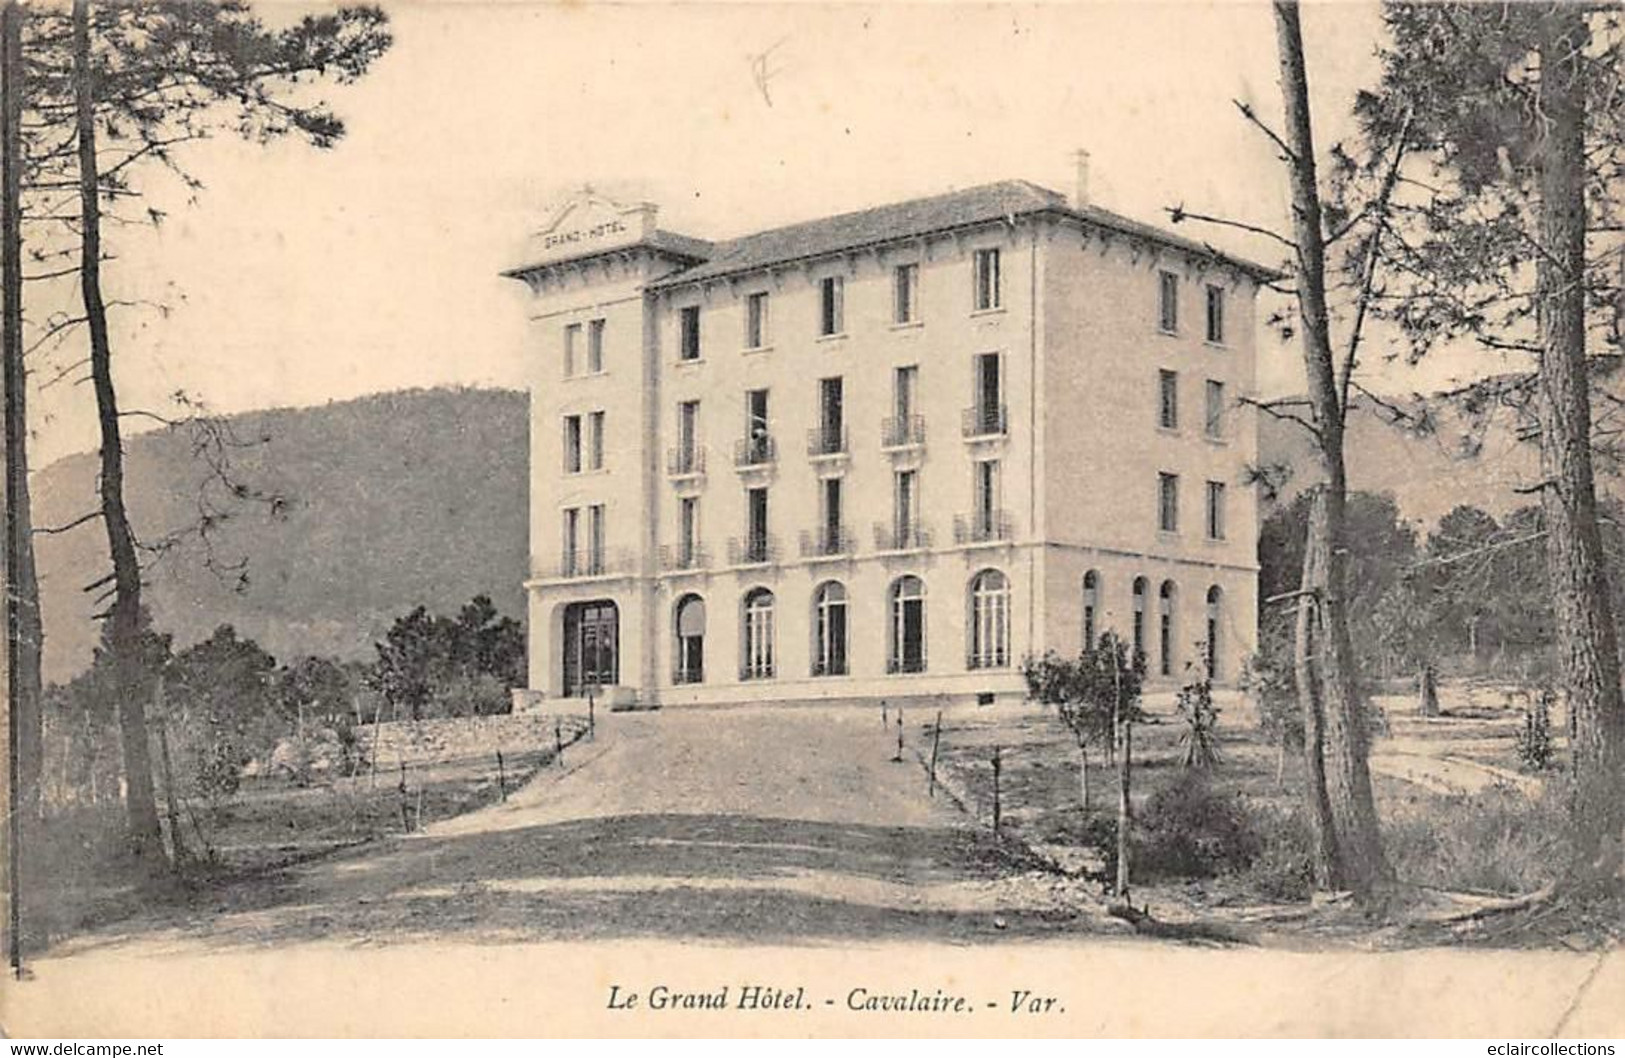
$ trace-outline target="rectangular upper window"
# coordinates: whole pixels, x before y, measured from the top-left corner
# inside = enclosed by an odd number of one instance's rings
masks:
[[[996,248],[990,248],[975,251],[973,260],[974,310],[981,311],[1000,308],[1001,301],[1000,251]]]
[[[1206,381],[1205,433],[1208,438],[1218,439],[1223,437],[1223,424],[1225,409],[1225,387],[1223,382],[1211,379]]]
[[[837,376],[819,380],[818,431],[818,446],[820,454],[844,451],[844,386],[842,377]]]
[[[1179,283],[1178,276],[1171,272],[1159,271],[1158,327],[1165,333],[1176,333],[1178,329],[1178,293]]]
[[[1206,289],[1206,342],[1223,345],[1225,330],[1224,310],[1225,306],[1225,293],[1222,287],[1210,284]]]
[[[1223,540],[1225,536],[1225,505],[1226,487],[1224,483],[1216,481],[1207,481],[1206,486],[1206,532],[1208,540]]]
[[[697,447],[699,427],[699,416],[700,402],[697,400],[681,401],[678,406],[677,431],[678,448],[684,464],[691,464]]]
[[[699,497],[682,497],[679,502],[679,549],[682,562],[685,567],[693,564],[699,540]]]
[[[1173,473],[1163,472],[1159,474],[1158,491],[1158,527],[1161,532],[1173,533],[1178,531],[1179,509],[1178,494],[1179,476]]]
[[[768,292],[756,292],[747,295],[745,302],[745,347],[749,349],[760,349],[769,345],[768,316]]]
[[[821,336],[832,336],[844,333],[844,282],[842,276],[829,276],[820,281],[820,328],[819,332]]]
[[[585,572],[596,575],[604,572],[604,549],[606,531],[605,518],[605,505],[598,504],[588,507],[588,538],[585,558],[586,564]]]
[[[587,360],[586,369],[589,374],[601,373],[604,369],[604,337],[606,320],[602,319],[595,319],[590,321],[588,327]]]
[[[751,559],[756,559],[765,556],[768,527],[768,491],[766,487],[756,487],[747,490],[747,517],[746,532]]]
[[[1171,370],[1159,370],[1158,411],[1158,424],[1160,428],[1170,430],[1179,429],[1177,373]]]
[[[578,323],[565,325],[563,332],[563,344],[562,355],[564,376],[568,378],[576,375],[580,372],[581,340],[582,326]]]
[[[585,458],[585,470],[602,470],[604,465],[605,411],[594,411],[587,416],[587,440]]]
[[[700,306],[685,306],[680,311],[679,356],[681,360],[698,360],[701,355],[700,324]]]
[[[563,435],[563,468],[565,473],[570,474],[580,473],[583,465],[583,424],[581,415],[571,415],[564,418]]]
[[[918,298],[919,266],[915,262],[897,266],[894,270],[894,312],[893,321],[897,324],[906,324],[918,321]]]
[[[576,571],[580,546],[580,508],[567,508],[562,511],[561,547],[562,558],[561,569],[567,575],[572,575]]]

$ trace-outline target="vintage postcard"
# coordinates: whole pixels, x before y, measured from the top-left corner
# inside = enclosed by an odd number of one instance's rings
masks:
[[[7,0],[3,3],[8,805],[3,1032],[29,1038],[568,1036],[1462,1037],[1587,1043],[1624,1034],[1625,727],[1616,621],[1625,599],[1619,458],[1625,30],[1615,9],[1574,4],[1190,3],[290,3],[283,0]]]

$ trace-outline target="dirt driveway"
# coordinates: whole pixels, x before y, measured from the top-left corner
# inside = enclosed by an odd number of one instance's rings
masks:
[[[432,827],[424,834],[357,850],[75,941],[34,961],[35,979],[0,989],[0,1027],[14,1036],[348,1036],[621,1034],[1182,1035],[1598,1035],[1618,1026],[1611,1002],[1625,965],[1575,953],[1524,953],[1516,974],[1500,952],[1314,953],[1176,946],[1125,937],[1085,894],[1026,864],[947,804],[927,798],[918,764],[891,764],[896,735],[867,710],[782,708],[608,716],[596,741],[569,748],[565,767],[540,776],[506,803]],[[683,1016],[611,1009],[611,995],[664,989],[711,992],[755,985],[806,995],[808,1004],[790,1014],[727,1010]],[[912,993],[965,995],[968,1014],[947,1021],[853,1008],[853,995]],[[1015,1001],[1033,989],[1050,999],[1039,1016]]]
[[[878,715],[838,708],[616,714],[599,724],[597,739],[567,749],[564,767],[543,773],[504,803],[429,827],[424,833],[361,849],[214,894],[206,904],[133,922],[75,946],[121,943],[136,934],[219,947],[344,937],[375,944],[450,937],[498,941],[675,936],[757,943],[899,937],[962,939],[1118,927],[1117,923],[1077,907],[1075,886],[1060,882],[968,822],[953,805],[926,797],[924,775],[917,763],[894,764],[895,730],[883,730]]]

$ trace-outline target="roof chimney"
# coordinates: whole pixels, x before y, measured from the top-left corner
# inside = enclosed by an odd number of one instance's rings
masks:
[[[1089,175],[1090,155],[1088,151],[1080,148],[1073,153],[1073,157],[1075,165],[1075,181],[1072,205],[1075,209],[1082,210],[1090,206],[1089,189]]]

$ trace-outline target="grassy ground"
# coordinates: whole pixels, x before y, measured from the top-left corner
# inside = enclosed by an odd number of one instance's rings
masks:
[[[524,741],[503,744],[503,777],[499,779],[495,748],[449,758],[408,760],[404,775],[397,761],[383,760],[377,773],[319,779],[302,788],[283,777],[245,778],[235,797],[215,805],[184,798],[178,805],[185,869],[147,881],[124,849],[122,808],[112,804],[51,816],[37,841],[25,897],[31,944],[40,948],[81,931],[127,917],[162,900],[187,897],[233,879],[270,872],[344,848],[409,831],[480,808],[519,788],[540,770],[556,763],[551,731]],[[584,723],[567,719],[563,732],[566,748],[584,735]],[[167,802],[159,791],[166,842],[173,847]]]
[[[1539,886],[1561,857],[1561,806],[1537,778],[1520,775],[1515,744],[1522,714],[1487,702],[1468,705],[1446,692],[1445,709],[1455,704],[1464,715],[1423,720],[1399,711],[1412,708],[1405,700],[1384,701],[1390,730],[1373,744],[1373,757],[1399,762],[1388,770],[1374,767],[1374,790],[1390,857],[1403,882],[1422,887],[1502,894],[1523,893]],[[1300,900],[1307,896],[1306,832],[1299,814],[1302,760],[1265,742],[1250,712],[1239,701],[1224,702],[1218,729],[1220,762],[1196,794],[1178,788],[1191,777],[1181,765],[1184,725],[1169,711],[1152,704],[1152,720],[1134,727],[1133,803],[1137,821],[1136,897],[1158,903],[1215,908]],[[948,714],[938,749],[939,772],[970,813],[991,826],[994,800],[993,749],[1000,748],[999,793],[1001,824],[1015,837],[1043,851],[1068,869],[1104,874],[1114,834],[1118,777],[1098,747],[1090,752],[1089,812],[1081,806],[1078,747],[1054,714],[1026,707],[964,711]],[[1165,835],[1147,833],[1160,801],[1163,819],[1184,832],[1171,852]],[[910,739],[922,761],[930,756],[929,727],[917,726]],[[1190,857],[1210,859],[1209,869],[1188,869]],[[1412,764],[1417,764],[1417,782],[1398,777]],[[1561,774],[1562,754],[1547,775]]]

